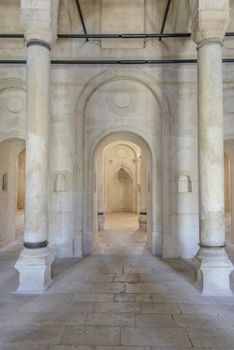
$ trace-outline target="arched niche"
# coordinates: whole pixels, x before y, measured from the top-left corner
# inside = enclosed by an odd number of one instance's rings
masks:
[[[54,184],[54,192],[66,192],[67,190],[67,179],[65,174],[63,173],[58,173],[55,175]]]
[[[191,179],[189,175],[180,175],[178,179],[178,192],[181,193],[191,193],[192,191],[192,183]]]
[[[4,173],[2,177],[2,190],[3,192],[7,192],[8,190],[8,173]]]

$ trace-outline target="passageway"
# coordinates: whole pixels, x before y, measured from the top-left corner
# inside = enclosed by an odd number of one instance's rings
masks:
[[[105,221],[104,230],[100,231],[98,235],[97,247],[94,254],[123,255],[150,255],[147,245],[147,236],[145,231],[139,230],[138,215],[133,213],[123,212],[113,213],[105,215]]]
[[[25,141],[17,138],[5,139],[0,144],[0,178],[1,182],[0,201],[0,248],[4,247],[13,242],[23,240],[24,222],[24,216],[25,182]]]
[[[128,140],[116,140],[109,143],[98,151],[94,177],[96,182],[94,192],[94,214],[98,211],[98,219],[95,246],[95,254],[107,254],[122,255],[131,254],[135,255],[142,254],[148,254],[147,230],[147,211],[151,211],[147,183],[148,179],[147,174],[149,166],[145,152],[135,143]],[[148,225],[148,233],[150,230],[150,225]]]

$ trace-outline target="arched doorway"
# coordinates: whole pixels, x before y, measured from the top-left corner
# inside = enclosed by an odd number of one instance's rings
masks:
[[[93,156],[93,193],[92,200],[93,204],[92,225],[92,242],[93,250],[100,242],[100,233],[104,231],[108,235],[101,236],[110,240],[104,243],[111,246],[110,241],[118,242],[119,251],[115,246],[109,248],[118,253],[124,250],[125,238],[128,240],[128,246],[130,250],[134,245],[129,244],[130,240],[134,243],[133,234],[139,233],[139,236],[134,237],[143,245],[147,245],[150,251],[152,250],[152,224],[151,220],[152,216],[152,159],[150,149],[144,140],[137,135],[126,132],[110,134],[100,141],[95,150]],[[122,242],[115,239],[118,236],[124,238]]]
[[[118,67],[118,69],[112,68],[102,72],[89,81],[79,96],[76,111],[77,116],[76,131],[76,158],[75,175],[76,193],[75,197],[74,234],[73,244],[75,256],[86,256],[93,253],[93,190],[95,181],[93,169],[95,165],[93,161],[95,150],[99,143],[111,134],[119,134],[118,140],[123,140],[122,134],[134,135],[143,140],[150,150],[152,165],[152,177],[150,177],[152,202],[152,211],[151,222],[152,226],[151,249],[153,255],[173,256],[174,235],[171,234],[170,228],[171,224],[170,209],[171,204],[170,195],[172,188],[170,177],[170,121],[171,115],[167,95],[162,87],[147,72],[136,69],[126,70]]]
[[[25,188],[24,184],[25,164],[25,141],[17,138],[3,140],[0,144],[0,173],[1,181],[0,204],[0,248],[4,247],[9,244],[23,239],[24,223],[24,192]]]

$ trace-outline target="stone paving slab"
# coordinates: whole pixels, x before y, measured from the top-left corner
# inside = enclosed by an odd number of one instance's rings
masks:
[[[158,328],[173,328],[180,327],[177,325],[179,324],[175,322],[171,315],[163,314],[140,314],[136,315],[136,327],[144,327],[151,328],[149,327]]]
[[[163,313],[169,314],[173,313],[174,314],[181,313],[180,309],[178,308],[177,304],[173,303],[142,303],[141,306],[141,312],[144,313],[154,313],[165,314]]]
[[[120,303],[97,303],[95,306],[95,312],[104,313],[112,313],[110,314],[117,313],[136,313],[140,312],[140,303],[122,303],[118,302]]]
[[[186,331],[177,328],[177,329],[170,328],[166,329],[144,328],[122,328],[121,331],[121,344],[131,346],[153,346],[184,347],[188,347],[192,348],[192,346]]]
[[[186,350],[193,349],[208,350],[217,349],[234,350],[234,297],[203,297],[194,287],[192,280],[194,269],[191,263],[174,260],[164,261],[158,258],[147,255],[141,256],[131,256],[95,255],[81,260],[77,263],[77,259],[57,259],[54,265],[55,279],[52,287],[42,295],[30,295],[26,296],[13,294],[18,276],[13,267],[17,255],[7,257],[5,252],[7,258],[5,271],[1,265],[4,277],[9,270],[11,279],[0,279],[4,284],[0,290],[0,350],[170,350]],[[6,261],[2,260],[3,266]]]
[[[182,313],[187,314],[189,313],[202,315],[203,314],[217,315],[221,314],[234,315],[234,304],[208,304],[204,305],[192,304],[182,303],[184,304],[178,304],[178,306]]]
[[[214,329],[218,328],[223,329],[234,329],[234,315],[228,316],[230,315],[212,315],[212,317],[208,314],[199,315],[195,314],[175,314],[174,313],[173,318],[176,324],[180,327],[187,328],[210,329]]]
[[[115,294],[110,294],[112,293],[106,294],[102,293],[102,294],[98,293],[86,294],[88,293],[83,293],[77,294],[76,292],[73,296],[73,302],[113,302],[114,300]],[[118,293],[117,295],[119,295]]]
[[[116,283],[110,282],[108,283],[93,283],[91,288],[90,291],[92,293],[119,293],[124,292],[124,283]]]
[[[66,344],[91,345],[120,345],[120,327],[82,327],[84,328],[76,327],[68,327],[65,331],[60,344]]]
[[[148,293],[155,294],[168,293],[168,289],[167,286],[159,283],[144,283],[140,282],[138,283],[125,283],[125,292],[128,293],[134,293],[145,294],[143,293],[150,294]]]
[[[24,326],[19,327],[5,326],[0,328],[0,344],[16,343],[25,344],[55,344],[60,342],[64,333],[65,329],[64,327],[48,327],[43,326],[39,327],[28,324],[27,327],[22,327]]]
[[[234,349],[234,334],[233,330],[228,329],[204,330],[188,329],[187,331],[194,347],[209,347],[212,349]]]
[[[108,314],[104,313],[92,313],[87,315],[85,323],[86,326],[98,326],[125,327],[134,327],[135,325],[135,314],[124,313],[120,313],[116,314],[112,313]]]
[[[66,303],[56,303],[55,308],[54,306],[53,311],[59,312],[62,313],[90,313],[94,311],[95,303],[93,302],[68,302]]]

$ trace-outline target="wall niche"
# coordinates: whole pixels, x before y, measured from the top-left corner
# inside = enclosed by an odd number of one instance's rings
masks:
[[[7,192],[8,190],[8,173],[5,173],[2,178],[2,190],[3,192]]]
[[[55,177],[54,184],[54,192],[67,192],[67,179],[65,174],[63,173],[57,173]]]
[[[178,192],[181,193],[188,193],[192,192],[192,182],[190,176],[186,175],[181,175],[180,177],[179,175],[178,184]]]

